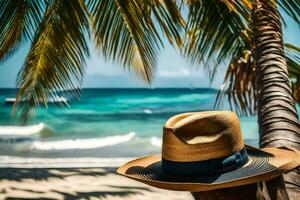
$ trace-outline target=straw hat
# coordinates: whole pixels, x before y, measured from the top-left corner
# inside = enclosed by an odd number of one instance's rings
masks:
[[[117,170],[118,173],[127,177],[147,184],[156,187],[165,189],[185,191],[205,191],[254,183],[260,181],[272,179],[286,171],[294,168],[300,165],[300,153],[295,150],[288,150],[272,148],[259,149],[244,145],[240,127],[239,120],[235,113],[226,111],[211,111],[205,112],[186,113],[174,116],[167,121],[163,130],[163,134],[162,155],[156,155],[140,158],[129,162]]]

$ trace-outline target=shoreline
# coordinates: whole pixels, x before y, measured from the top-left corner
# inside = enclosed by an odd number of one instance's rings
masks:
[[[121,176],[116,174],[116,168],[112,167],[107,167],[97,168],[92,168],[0,168],[0,199],[45,199],[49,200],[56,199],[94,199],[117,200],[127,199],[128,200],[163,200],[167,198],[169,200],[192,200],[193,198],[189,192],[182,192],[163,190],[155,188]]]
[[[46,158],[28,157],[8,156],[0,155],[0,169],[7,168],[35,168],[39,169],[48,168],[85,168],[92,168],[96,167],[105,168],[116,168],[122,165],[131,160],[135,159],[137,157],[122,157],[100,158],[93,157],[65,158],[64,157],[58,158]]]

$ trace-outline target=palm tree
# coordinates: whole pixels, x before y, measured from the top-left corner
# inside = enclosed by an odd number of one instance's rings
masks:
[[[282,38],[281,18],[276,6],[276,2],[268,0],[242,1],[203,1],[195,1],[190,4],[190,12],[188,22],[188,38],[185,50],[186,55],[191,58],[192,62],[203,62],[205,59],[205,66],[211,65],[211,60],[215,61],[217,65],[213,65],[209,69],[213,77],[216,67],[227,58],[231,58],[229,67],[225,81],[229,81],[229,86],[227,92],[229,98],[239,111],[245,112],[258,109],[258,115],[260,142],[260,147],[280,147],[300,149],[299,125],[297,113],[288,76],[288,71]],[[296,169],[284,175],[285,181],[290,198],[295,200],[299,195],[299,185],[297,180],[300,180],[300,174]],[[300,22],[300,2],[289,0],[283,1],[277,0],[279,6],[298,23]],[[292,56],[288,59],[291,69],[291,77],[295,76],[299,77],[299,57]],[[270,183],[275,188],[280,186],[280,181],[274,181]],[[286,45],[297,52],[298,48]],[[295,92],[297,90],[294,83]]]
[[[180,29],[184,23],[175,3],[167,0],[48,0],[41,1],[31,0],[0,0],[0,61],[8,58],[24,41],[29,40],[32,44],[22,69],[19,74],[18,79],[19,92],[17,100],[25,100],[27,104],[18,105],[19,111],[26,121],[39,103],[46,103],[48,98],[55,94],[59,90],[64,90],[67,94],[76,95],[83,75],[85,59],[89,55],[86,39],[93,37],[96,47],[100,49],[105,58],[121,62],[124,67],[132,69],[146,81],[151,81],[156,64],[156,54],[162,46],[161,31],[165,34],[171,43],[180,45]],[[234,103],[242,111],[253,108],[258,110],[261,146],[273,146],[299,149],[299,126],[295,107],[290,88],[282,39],[280,16],[276,7],[275,0],[243,0],[239,1],[227,0],[195,0],[188,1],[190,10],[188,19],[187,30],[188,39],[186,44],[185,53],[193,62],[204,63],[212,78],[218,65],[229,58],[233,67],[239,66],[239,70],[228,73],[231,81],[235,80],[235,89],[231,96]],[[300,20],[300,2],[292,0],[277,0],[278,5],[299,24]],[[297,182],[298,172],[294,171],[286,174],[285,179],[291,197],[296,194],[292,191],[298,189]],[[297,91],[299,72],[296,57],[292,55],[290,62],[294,67],[290,75],[296,79],[292,87]],[[248,81],[249,85],[242,85],[240,81],[243,75]],[[257,97],[257,105],[251,101],[252,97]],[[286,45],[295,51],[299,48]]]
[[[257,74],[257,86],[258,108],[258,116],[260,139],[260,147],[281,147],[292,148],[300,150],[300,125],[298,119],[298,115],[296,110],[288,77],[288,71],[284,51],[280,16],[273,1],[260,0],[256,0],[254,5],[253,14],[254,39]],[[300,173],[296,168],[284,176],[289,195],[291,199],[295,199],[299,197],[300,191],[295,181],[300,180]]]
[[[97,49],[101,51],[105,58],[119,62],[126,68],[133,71],[146,82],[150,82],[155,70],[157,53],[163,45],[161,32],[165,35],[172,44],[177,45],[181,43],[180,31],[184,22],[176,4],[167,0],[58,0],[0,0],[0,62],[8,58],[22,44],[26,41],[31,42],[31,47],[21,70],[18,75],[17,82],[19,89],[15,110],[20,116],[22,121],[27,121],[34,113],[34,108],[41,104],[47,104],[47,99],[56,96],[57,91],[63,91],[68,95],[78,95],[84,72],[85,59],[89,54],[87,39],[92,38]],[[20,100],[26,101],[26,104],[18,105]]]

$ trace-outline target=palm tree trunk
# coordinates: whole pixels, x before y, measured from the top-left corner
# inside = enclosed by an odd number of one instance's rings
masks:
[[[254,30],[255,56],[257,72],[258,103],[257,101],[258,111],[258,117],[260,140],[260,147],[282,147],[300,150],[300,127],[294,101],[292,95],[288,74],[287,66],[285,58],[280,17],[279,13],[274,2],[270,0],[255,0],[255,3],[252,14]],[[258,184],[257,192],[253,191],[254,185],[241,186],[236,188],[229,188],[225,190],[217,190],[213,191],[192,193],[193,197],[197,200],[204,199],[228,199],[230,194],[230,199],[242,199],[235,194],[250,194],[246,197],[241,198],[244,199],[268,199],[263,196],[269,196],[269,199],[287,199],[286,192],[284,191],[286,186],[290,199],[297,199],[300,195],[300,173],[298,168],[286,173],[284,176],[285,186],[282,177],[279,177],[267,182]],[[263,193],[258,190],[264,188]]]
[[[255,55],[257,74],[257,78],[258,100],[257,104],[258,108],[258,117],[260,140],[260,147],[279,147],[292,148],[300,150],[300,128],[298,120],[297,111],[295,107],[295,103],[292,97],[292,93],[288,75],[288,71],[284,51],[282,36],[282,30],[279,12],[274,1],[268,0],[255,0],[255,4],[252,12],[254,30]],[[300,176],[299,169],[294,169],[284,175],[284,178],[288,193],[291,199],[296,199],[297,195],[300,196]]]

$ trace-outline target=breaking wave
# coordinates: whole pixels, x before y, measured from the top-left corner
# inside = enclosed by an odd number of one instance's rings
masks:
[[[39,124],[27,126],[0,126],[0,145],[3,144],[11,144],[18,143],[26,141],[34,140],[40,138],[49,136],[53,134],[54,132],[51,128],[43,123],[39,123]]]
[[[52,141],[35,141],[32,143],[30,148],[36,150],[48,151],[49,150],[60,150],[81,149],[90,149],[99,148],[103,147],[116,145],[118,144],[127,142],[134,138],[136,134],[134,132],[130,132],[130,133],[124,135],[120,135],[110,136],[99,138],[77,139],[71,139]]]
[[[157,137],[151,137],[150,141],[151,145],[155,146],[156,147],[161,147],[162,145],[162,139]]]

